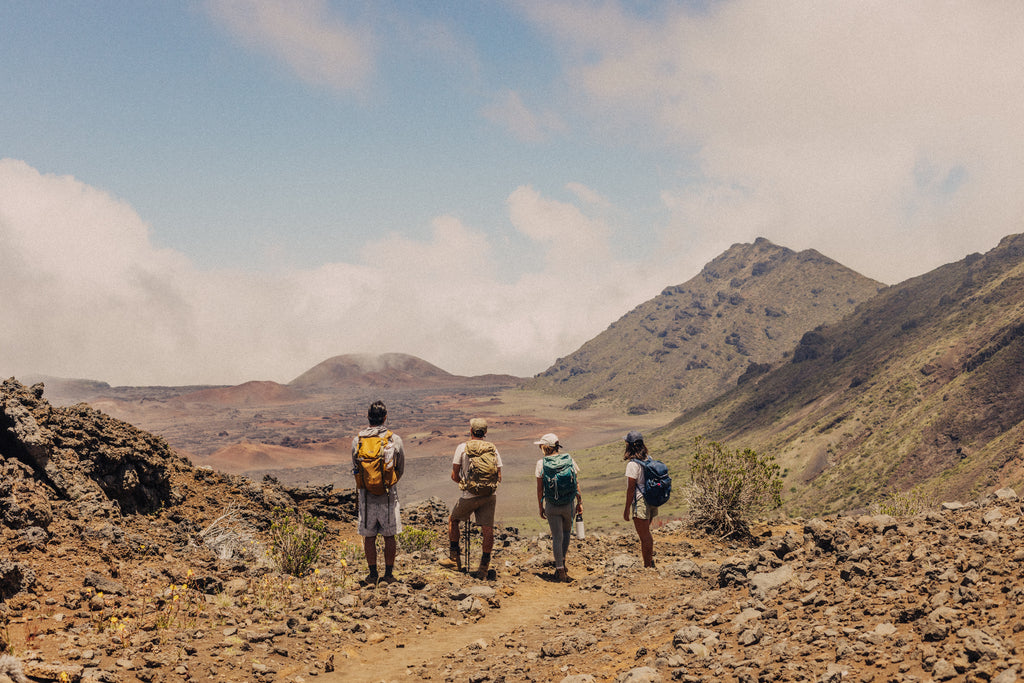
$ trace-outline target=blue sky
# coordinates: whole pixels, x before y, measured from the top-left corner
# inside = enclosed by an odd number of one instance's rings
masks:
[[[288,381],[322,359],[345,352],[410,352],[455,373],[537,373],[667,286],[684,282],[729,245],[762,236],[792,249],[814,248],[868,276],[891,284],[995,245],[1001,236],[1020,231],[1024,204],[1024,4],[1008,2],[571,2],[342,2],[334,0],[200,0],[177,2],[0,2],[0,317],[0,375],[39,373],[129,383],[231,383],[254,379]]]

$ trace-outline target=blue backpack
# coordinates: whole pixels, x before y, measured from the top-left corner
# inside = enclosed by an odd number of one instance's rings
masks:
[[[644,482],[640,492],[648,506],[657,507],[666,503],[670,498],[672,483],[666,465],[660,461],[649,458],[638,462],[644,472]]]
[[[543,457],[543,475],[542,479],[544,498],[554,505],[559,506],[569,504],[575,499],[577,491],[577,479],[570,453],[557,453]]]

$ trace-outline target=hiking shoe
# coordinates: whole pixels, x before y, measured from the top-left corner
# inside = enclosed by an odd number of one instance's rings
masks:
[[[462,571],[461,561],[457,558],[446,558],[439,561],[439,565],[444,568],[449,569],[456,571]]]
[[[383,577],[380,580],[381,583],[392,584],[400,581],[392,574],[390,573],[385,573]]]
[[[378,574],[372,573],[366,576],[361,582],[360,580],[360,585],[365,586],[375,586],[381,580]]]
[[[472,577],[479,580],[487,580],[489,573],[488,567],[479,567],[476,571],[471,573]]]
[[[572,581],[567,572],[564,568],[556,568],[556,572],[555,577],[557,582],[561,582],[568,583]]]

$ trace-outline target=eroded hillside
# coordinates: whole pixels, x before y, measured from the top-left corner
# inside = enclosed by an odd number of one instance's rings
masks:
[[[760,238],[752,244],[737,244],[706,265],[698,275],[681,285],[666,288],[660,295],[634,309],[572,354],[557,361],[526,386],[574,397],[584,406],[597,401],[612,401],[637,412],[649,409],[687,409],[711,399],[734,386],[742,378],[756,375],[791,352],[803,333],[819,325],[837,321],[880,290],[879,284],[812,250],[797,253]]]
[[[705,406],[684,415],[659,434],[659,444],[670,458],[685,460],[692,438],[698,434],[774,454],[786,473],[785,497],[789,511],[816,514],[865,508],[884,499],[888,491],[917,489],[931,499],[968,497],[1005,485],[1020,486],[1024,475],[1024,234],[1007,237],[987,254],[971,256],[885,290],[840,322],[804,334],[790,359]]]

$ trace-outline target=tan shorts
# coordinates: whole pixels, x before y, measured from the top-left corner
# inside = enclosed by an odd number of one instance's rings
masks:
[[[479,496],[468,498],[460,498],[453,509],[451,517],[458,521],[469,521],[471,514],[479,526],[493,527],[496,508],[496,493],[488,496]]]
[[[659,508],[656,506],[648,506],[642,495],[637,494],[635,498],[635,504],[633,514],[634,518],[644,520],[652,520],[657,516]]]

